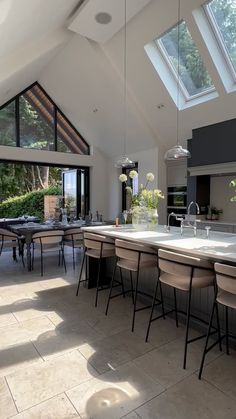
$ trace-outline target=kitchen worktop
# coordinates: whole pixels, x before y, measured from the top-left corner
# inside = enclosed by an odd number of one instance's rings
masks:
[[[162,248],[180,252],[190,255],[200,257],[214,261],[230,262],[236,264],[236,235],[227,233],[217,232],[211,231],[209,239],[206,238],[206,230],[197,230],[197,237],[193,237],[193,231],[185,229],[183,236],[180,235],[180,228],[176,227],[171,227],[170,233],[166,232],[164,226],[158,226],[155,231],[138,231],[133,228],[132,225],[123,225],[118,227],[112,226],[86,227],[81,228],[85,231],[101,234],[109,237],[122,239],[136,242],[137,243],[149,245],[156,248]]]

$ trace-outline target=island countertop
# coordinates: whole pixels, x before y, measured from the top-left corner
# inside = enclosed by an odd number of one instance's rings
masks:
[[[122,225],[118,227],[109,225],[107,226],[87,227],[83,227],[82,230],[93,233],[100,234],[116,239],[117,238],[148,245],[154,248],[161,248],[184,253],[188,255],[199,257],[213,261],[226,262],[236,264],[236,234],[223,233],[210,231],[210,239],[206,239],[206,232],[202,230],[197,230],[197,237],[193,237],[193,231],[185,230],[183,236],[180,235],[180,228],[176,227],[171,227],[171,232],[166,232],[163,226],[159,226],[153,231],[138,231],[133,228],[132,225]]]

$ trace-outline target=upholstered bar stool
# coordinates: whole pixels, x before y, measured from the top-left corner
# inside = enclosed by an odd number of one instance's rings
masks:
[[[64,234],[64,246],[67,246],[72,247],[73,263],[73,269],[75,269],[75,249],[78,248],[82,248],[83,246],[83,231],[82,233],[81,228],[78,227],[76,228],[71,228],[65,231]]]
[[[77,289],[76,295],[78,296],[80,284],[82,282],[88,281],[87,274],[87,268],[86,271],[86,275],[85,279],[82,279],[82,274],[85,261],[87,257],[94,258],[98,260],[98,266],[97,279],[96,290],[95,307],[97,307],[98,297],[98,292],[105,288],[99,284],[100,280],[101,264],[102,259],[106,258],[115,257],[115,247],[114,240],[107,237],[103,235],[85,232],[83,233],[84,241],[84,252],[80,271]],[[87,267],[87,262],[86,265]]]
[[[151,323],[163,316],[161,315],[154,317],[153,316],[157,291],[159,285],[163,284],[173,288],[174,294],[175,308],[165,313],[165,315],[175,311],[176,325],[178,328],[178,312],[177,305],[176,290],[182,291],[188,294],[186,329],[185,337],[184,354],[183,368],[186,369],[187,349],[188,344],[205,337],[207,335],[202,335],[192,339],[189,339],[189,329],[190,317],[196,317],[191,314],[191,303],[192,291],[195,289],[201,289],[214,286],[215,276],[213,265],[209,262],[195,257],[191,257],[176,253],[159,249],[158,254],[159,276],[157,280],[156,288],[146,336],[146,341],[148,340]],[[218,323],[219,322],[219,318],[217,314]]]
[[[137,244],[136,243],[118,239],[115,239],[115,250],[117,259],[113,274],[105,315],[106,314],[107,316],[110,302],[111,299],[132,292],[133,306],[132,332],[134,328],[136,311],[137,312],[151,307],[151,305],[146,306],[141,308],[137,308],[137,295],[140,294],[150,297],[150,295],[138,289],[139,281],[139,275],[141,270],[145,268],[157,268],[157,252],[150,247],[145,245]],[[122,269],[130,272],[130,277],[131,289],[124,291],[124,287],[121,293],[112,295],[117,267],[120,271],[121,281],[123,285],[122,273]],[[136,278],[135,287],[133,287],[133,273],[136,273]]]
[[[206,355],[216,344],[220,343],[224,338],[226,342],[226,352],[229,356],[229,337],[235,338],[235,336],[229,335],[228,320],[228,310],[236,310],[236,267],[224,264],[216,263],[215,266],[216,280],[217,288],[216,286],[215,299],[213,305],[209,323],[208,331],[206,339],[205,347],[203,353],[202,360],[199,372],[199,379],[201,379],[203,369]],[[209,339],[211,332],[214,314],[215,310],[217,312],[218,304],[224,307],[225,315],[225,334],[221,336],[219,335],[219,340],[215,342],[209,347],[208,346]],[[221,344],[220,347],[221,350]]]

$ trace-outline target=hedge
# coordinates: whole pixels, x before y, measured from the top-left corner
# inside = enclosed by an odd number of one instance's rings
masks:
[[[44,195],[61,195],[61,190],[59,186],[54,186],[46,189],[41,190],[28,193],[17,197],[9,198],[1,203],[0,204],[0,218],[15,218],[24,215],[36,216],[43,220],[44,216]]]

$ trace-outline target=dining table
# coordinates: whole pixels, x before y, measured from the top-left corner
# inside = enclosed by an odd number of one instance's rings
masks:
[[[79,220],[72,223],[52,222],[47,222],[41,223],[31,222],[23,223],[15,225],[15,224],[11,225],[11,224],[7,226],[8,229],[18,235],[25,243],[26,247],[27,261],[27,265],[28,271],[32,271],[32,261],[31,250],[32,238],[33,234],[40,232],[55,230],[61,230],[65,231],[74,228],[80,228],[84,226],[97,226],[106,225],[106,222],[95,222],[97,221],[90,222],[84,221]]]

